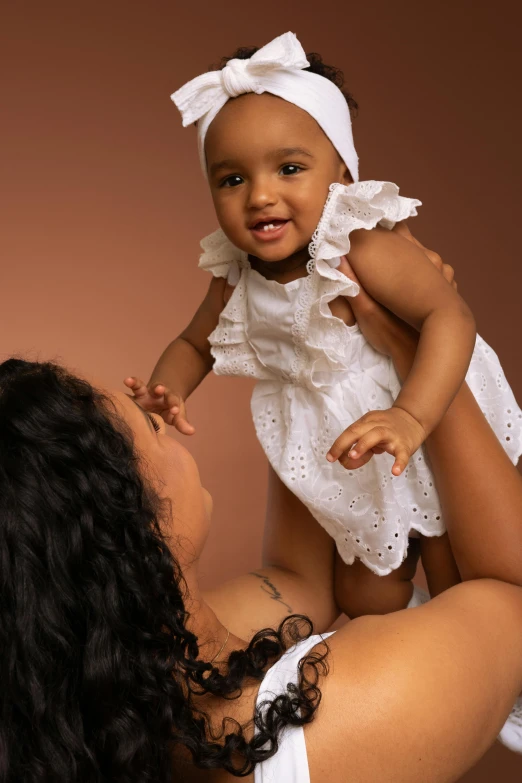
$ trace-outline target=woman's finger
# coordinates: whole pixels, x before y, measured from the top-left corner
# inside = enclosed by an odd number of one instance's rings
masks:
[[[421,249],[433,265],[439,270],[450,285],[457,291],[457,284],[454,279],[455,273],[453,268],[449,264],[445,264],[443,260],[439,254],[427,248],[418,240],[412,235],[407,225],[403,222],[396,224],[393,230],[410,241],[411,241]]]
[[[394,232],[406,238],[410,241],[416,241],[411,233],[407,224],[404,220],[400,222],[396,223],[393,229]]]
[[[351,266],[347,257],[343,255],[338,270],[340,271],[359,286],[359,293],[355,296],[347,296],[356,321],[359,321],[361,316],[365,315],[369,316],[378,306],[375,301],[366,291],[362,286]]]
[[[419,240],[412,234],[406,222],[402,221],[394,225],[393,231],[398,234],[402,236],[406,239],[414,244],[425,252],[426,250]]]

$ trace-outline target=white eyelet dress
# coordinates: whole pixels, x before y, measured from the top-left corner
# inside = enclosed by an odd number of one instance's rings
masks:
[[[324,458],[334,440],[351,424],[370,410],[390,408],[401,387],[391,360],[373,349],[356,325],[350,327],[331,313],[328,303],[340,296],[356,296],[359,287],[337,269],[340,257],[350,251],[350,231],[361,228],[388,227],[415,214],[419,201],[400,197],[396,184],[368,181],[350,185],[333,184],[320,222],[311,243],[308,276],[283,284],[267,279],[251,268],[245,254],[232,245],[221,230],[203,240],[200,266],[236,286],[209,340],[216,374],[245,376],[257,379],[251,405],[257,436],[274,470],[334,539],[342,559],[350,565],[357,557],[377,575],[386,575],[403,563],[410,535],[439,536],[446,530],[432,476],[421,447],[400,477],[391,476],[392,455],[376,455],[365,467],[349,472],[338,463],[331,464]],[[479,335],[466,379],[480,406],[512,461],[516,463],[522,451],[522,415],[494,352]]]

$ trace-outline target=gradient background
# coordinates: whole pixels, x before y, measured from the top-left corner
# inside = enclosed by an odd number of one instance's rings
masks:
[[[474,311],[480,331],[498,352],[518,398],[522,400],[522,373],[517,338],[521,328],[519,246],[520,225],[521,125],[519,32],[522,19],[517,2],[342,2],[299,3],[283,2],[116,2],[4,2],[0,9],[2,76],[0,165],[2,174],[0,303],[0,359],[16,352],[29,357],[53,358],[116,387],[128,373],[148,377],[160,352],[188,321],[210,281],[197,267],[199,239],[217,226],[198,164],[194,129],[183,130],[169,94],[240,45],[261,45],[288,29],[296,32],[307,51],[321,51],[326,61],[342,68],[361,109],[353,130],[361,161],[361,178],[396,180],[404,194],[425,202],[411,229],[456,268],[459,288]],[[198,430],[189,443],[200,465],[203,481],[215,497],[215,521],[203,562],[207,584],[258,566],[264,515],[266,463],[254,435],[248,404],[251,387],[248,381],[211,377],[189,402],[189,413]],[[522,778],[522,759],[496,746],[463,781],[514,783]]]

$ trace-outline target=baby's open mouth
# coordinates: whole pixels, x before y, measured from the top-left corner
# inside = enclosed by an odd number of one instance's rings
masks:
[[[253,231],[261,231],[264,233],[268,233],[279,229],[289,221],[281,219],[271,219],[273,220],[260,221],[251,227]]]

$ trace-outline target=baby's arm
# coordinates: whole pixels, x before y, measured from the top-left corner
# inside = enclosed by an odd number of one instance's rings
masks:
[[[161,414],[166,422],[173,425],[183,434],[193,434],[195,428],[186,420],[185,401],[211,370],[213,364],[208,337],[217,326],[220,314],[224,307],[226,283],[225,279],[213,277],[206,295],[191,321],[179,336],[168,345],[155,366],[148,385],[136,378],[130,377],[125,380],[126,385],[133,390],[137,400],[143,408]]]
[[[448,284],[419,247],[398,234],[384,229],[353,232],[349,262],[365,290],[376,300],[420,332],[420,337],[414,365],[390,411],[371,412],[346,430],[331,449],[329,457],[332,461],[349,452],[349,459],[357,461],[374,447],[383,447],[397,458],[393,470],[396,476],[404,469],[409,458],[433,430],[443,416],[461,385],[466,375],[476,338],[475,323],[470,310],[454,288]],[[397,443],[393,443],[393,432],[399,432]],[[356,449],[349,448],[358,441]]]

